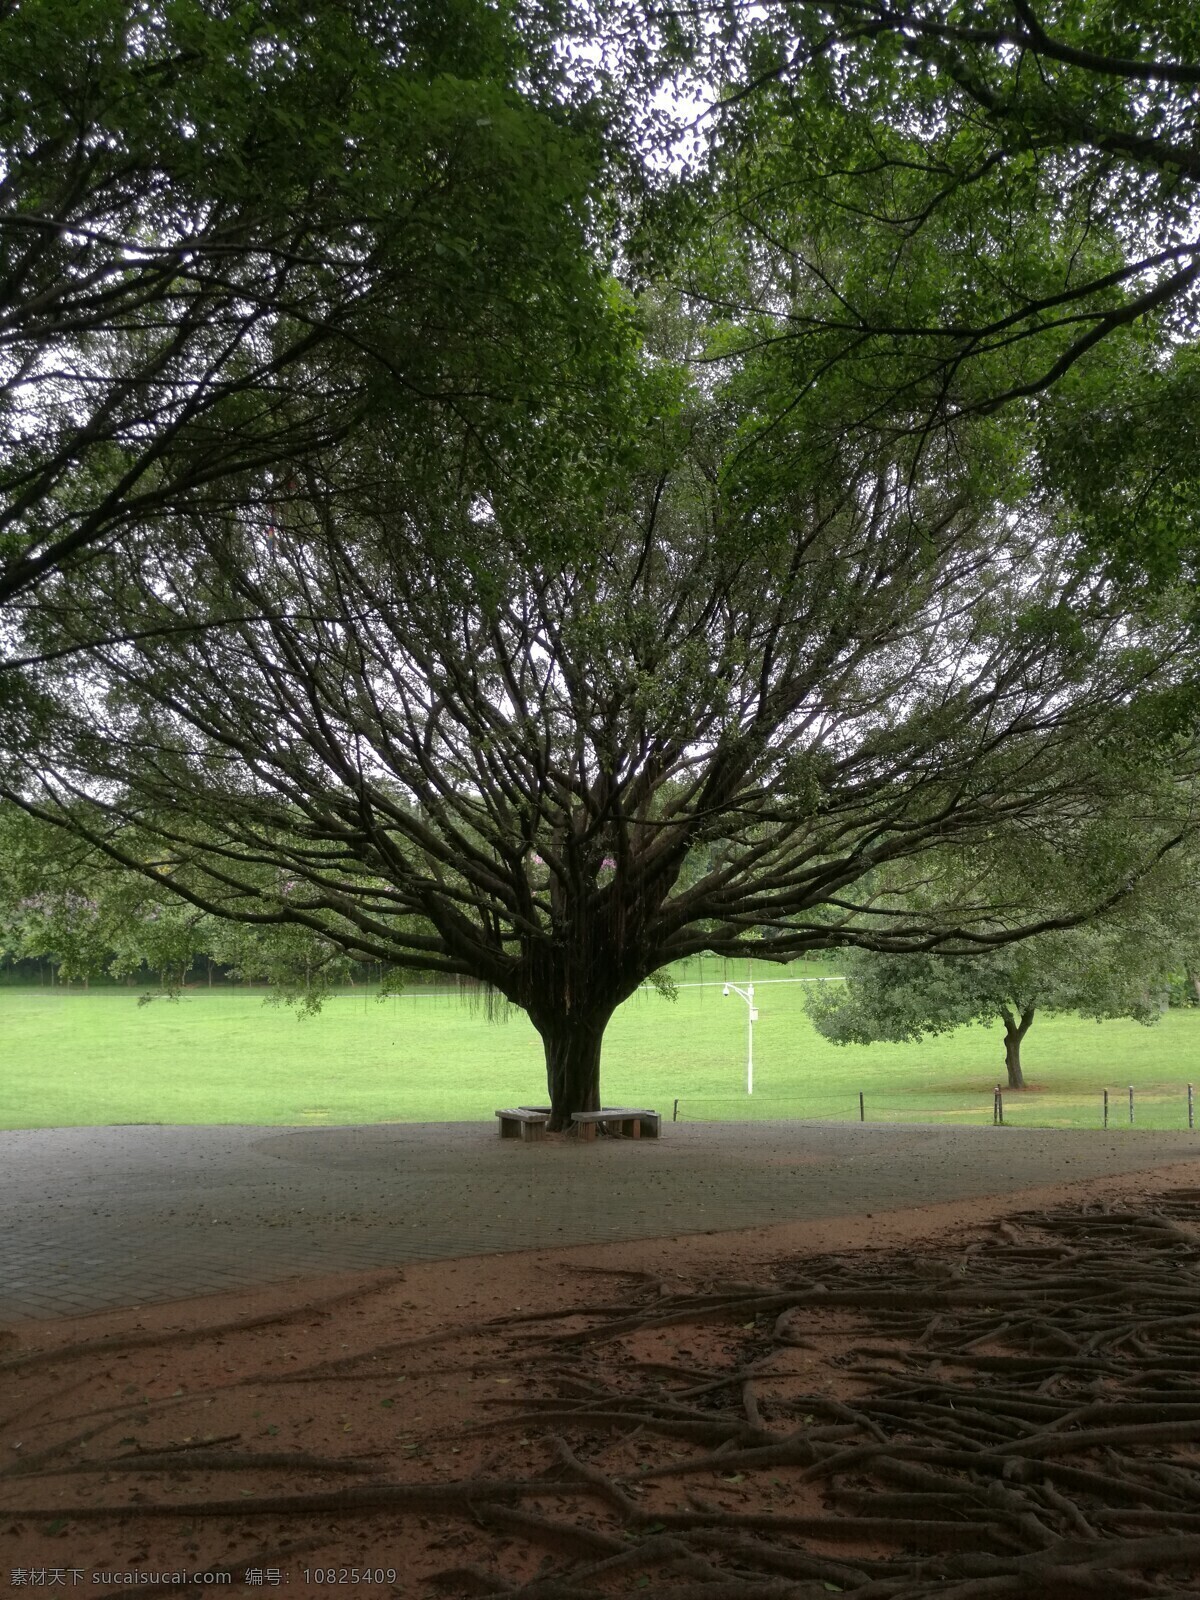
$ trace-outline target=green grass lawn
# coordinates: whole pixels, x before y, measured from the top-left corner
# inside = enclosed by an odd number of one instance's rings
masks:
[[[397,1120],[489,1119],[497,1106],[536,1101],[545,1093],[540,1042],[522,1013],[497,1024],[453,995],[415,993],[382,1001],[361,989],[335,996],[316,1019],[263,1003],[263,990],[189,989],[179,1000],[138,1007],[134,991],[0,988],[0,1126],[9,1128],[149,1122],[184,1123],[327,1124]],[[789,1117],[855,1120],[862,1090],[869,1120],[991,1122],[993,1085],[1004,1075],[1000,1029],[975,1027],[917,1045],[834,1048],[813,1032],[803,1010],[804,985],[757,978],[754,1096],[745,1094],[747,1009],[737,996],[721,997],[721,964],[706,960],[703,987],[683,987],[674,1003],[643,991],[618,1012],[605,1037],[604,1102],[654,1106],[669,1117],[678,1098],[680,1120]],[[1127,1085],[1137,1085],[1137,1127],[1186,1127],[1186,1082],[1200,1079],[1200,1010],[1170,1012],[1157,1026],[1039,1018],[1027,1038],[1024,1055],[1030,1093],[1005,1097],[1006,1121],[1018,1124],[1099,1126],[1102,1088],[1110,1088],[1112,1126],[1128,1126]]]

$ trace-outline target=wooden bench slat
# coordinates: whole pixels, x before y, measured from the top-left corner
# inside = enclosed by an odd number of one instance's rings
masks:
[[[495,1115],[499,1121],[499,1129],[500,1137],[514,1138],[518,1137],[524,1140],[544,1139],[549,1112],[527,1108],[497,1109]]]
[[[662,1119],[655,1110],[644,1108],[619,1108],[603,1108],[597,1112],[572,1113],[572,1120],[581,1138],[588,1140],[595,1139],[598,1124],[618,1124],[623,1136],[637,1138],[644,1136],[658,1138]]]
[[[595,1112],[577,1113],[572,1113],[573,1121],[594,1121],[615,1120],[626,1118],[658,1115],[654,1111],[643,1108],[603,1108]]]

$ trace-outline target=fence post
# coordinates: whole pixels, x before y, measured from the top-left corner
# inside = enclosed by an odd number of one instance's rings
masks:
[[[1194,1111],[1193,1086],[1190,1082],[1187,1087],[1188,1125],[1189,1130],[1194,1129]]]
[[[1103,1092],[1103,1127],[1107,1130],[1109,1119],[1109,1092],[1106,1087]]]
[[[994,1125],[1004,1125],[1003,1096],[1001,1087],[997,1085],[994,1092]]]
[[[865,1122],[865,1114],[864,1093],[860,1090],[859,1096],[860,1122]]]
[[[677,1121],[679,1099],[675,1097],[674,1101],[672,1121]]]
[[[1128,1091],[1129,1113],[1129,1120],[1130,1126],[1134,1124],[1135,1117],[1134,1108],[1134,1086],[1130,1085]]]

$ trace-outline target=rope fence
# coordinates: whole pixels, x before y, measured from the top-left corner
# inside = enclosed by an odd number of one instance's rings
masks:
[[[1111,1131],[1125,1127],[1146,1130],[1195,1130],[1194,1084],[1189,1083],[1173,1088],[1138,1089],[1134,1084],[1115,1091],[1105,1088],[1097,1098],[1063,1095],[1029,1094],[997,1084],[992,1092],[990,1108],[984,1101],[934,1105],[913,1103],[911,1098],[861,1090],[807,1100],[792,1098],[774,1100],[764,1095],[684,1096],[673,1099],[671,1121],[781,1120],[805,1122],[915,1123],[1039,1127],[1089,1127]]]

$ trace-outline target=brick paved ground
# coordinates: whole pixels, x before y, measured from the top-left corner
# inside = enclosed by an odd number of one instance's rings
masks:
[[[1137,1171],[1200,1153],[1197,1136],[1137,1131],[1097,1132],[787,1123],[668,1125],[660,1141],[601,1141],[584,1146],[499,1140],[493,1125],[454,1123],[323,1128],[187,1127],[144,1126],[0,1132],[0,1321],[68,1314],[276,1281],[285,1277],[472,1254],[746,1227],[1011,1192],[1032,1185]]]

